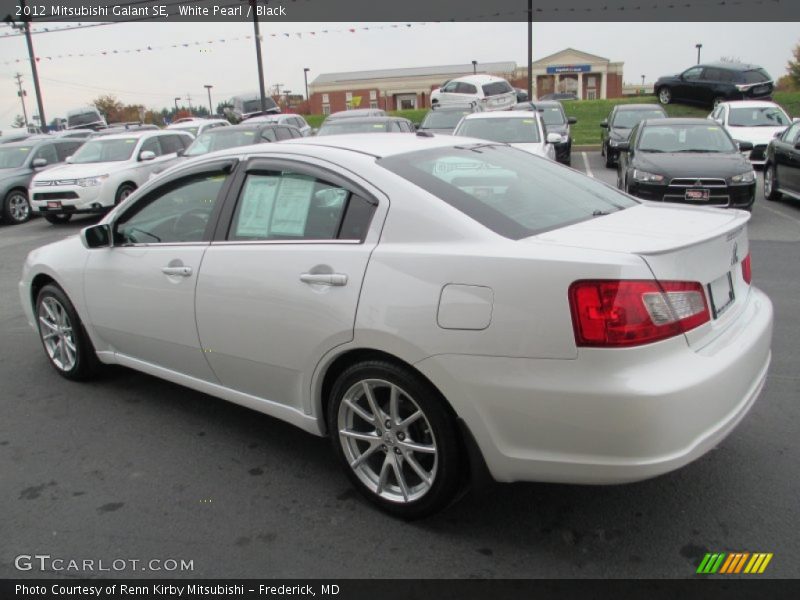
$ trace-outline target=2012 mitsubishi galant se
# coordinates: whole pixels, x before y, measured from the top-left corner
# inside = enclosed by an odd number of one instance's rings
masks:
[[[406,518],[422,517],[449,504],[471,473],[486,466],[494,479],[605,484],[640,480],[671,471],[703,455],[729,433],[750,409],[762,389],[770,359],[772,307],[768,298],[752,285],[746,211],[646,203],[548,160],[502,144],[457,137],[373,134],[304,139],[227,150],[181,164],[145,185],[81,235],[34,250],[27,259],[19,288],[21,301],[53,367],[68,379],[84,379],[102,362],[127,366],[283,419],[311,433],[328,436],[353,485],[384,510]]]

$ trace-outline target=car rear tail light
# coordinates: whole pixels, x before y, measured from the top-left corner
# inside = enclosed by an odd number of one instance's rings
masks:
[[[744,259],[741,264],[742,270],[742,275],[744,280],[747,284],[751,284],[752,276],[751,257],[749,253]]]
[[[577,345],[587,347],[630,347],[654,342],[678,335],[697,327],[710,320],[710,314],[703,287],[700,283],[671,281],[663,282],[639,280],[590,280],[574,282],[569,289],[569,298],[575,336]]]

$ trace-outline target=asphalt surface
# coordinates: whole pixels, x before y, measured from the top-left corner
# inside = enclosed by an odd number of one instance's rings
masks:
[[[750,228],[754,281],[772,297],[776,310],[773,360],[765,390],[745,421],[712,452],[678,472],[631,485],[598,487],[545,484],[495,485],[468,495],[445,512],[421,522],[407,523],[389,518],[363,502],[340,471],[328,443],[274,419],[133,371],[113,367],[98,381],[82,385],[63,380],[48,365],[39,342],[23,318],[16,285],[26,253],[37,246],[74,233],[91,220],[55,228],[40,218],[16,227],[0,225],[0,506],[0,577],[43,576],[38,570],[19,572],[13,565],[16,556],[42,554],[67,560],[192,560],[192,572],[142,571],[127,564],[122,572],[60,571],[67,576],[318,577],[422,577],[482,578],[503,577],[691,577],[705,551],[774,552],[765,576],[798,577],[800,505],[800,406],[800,318],[800,202],[765,203],[760,191]],[[575,153],[572,165],[610,183],[616,179],[597,153]]]

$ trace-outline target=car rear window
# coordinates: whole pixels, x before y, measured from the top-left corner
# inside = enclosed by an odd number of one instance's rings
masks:
[[[535,118],[519,117],[491,118],[481,118],[465,119],[455,132],[456,135],[484,139],[504,143],[540,143],[539,126]]]
[[[421,130],[430,129],[454,129],[455,127],[463,117],[472,113],[468,108],[461,110],[454,110],[440,111],[442,110],[431,111],[427,114],[420,127]]]
[[[631,110],[618,110],[612,122],[612,127],[619,128],[630,129],[643,120],[648,119],[663,118],[667,116],[665,112],[657,106],[653,109]]]
[[[546,108],[539,109],[542,117],[543,122],[547,125],[562,125],[566,123],[566,120],[563,111],[558,107],[544,107]]]
[[[759,69],[750,70],[742,72],[742,78],[744,82],[749,84],[756,83],[761,83],[766,82],[771,80],[771,78],[767,72],[763,69],[759,68]]]
[[[486,97],[498,95],[514,91],[510,84],[505,81],[498,81],[496,82],[490,83],[482,85],[483,92]]]
[[[362,122],[349,119],[339,119],[332,122],[324,122],[317,134],[318,136],[354,133],[365,133],[384,132],[388,131],[389,121],[372,121]]]
[[[487,144],[471,144],[406,153],[378,159],[378,164],[435,196],[496,233],[507,238],[517,240],[637,205],[637,201],[613,188],[580,174],[512,147]]]

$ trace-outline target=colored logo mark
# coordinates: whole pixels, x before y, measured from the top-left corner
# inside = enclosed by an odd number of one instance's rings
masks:
[[[704,557],[697,569],[696,574],[762,574],[773,557],[773,553],[755,553],[739,552],[737,553],[707,553]]]

